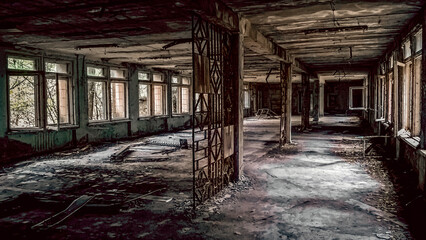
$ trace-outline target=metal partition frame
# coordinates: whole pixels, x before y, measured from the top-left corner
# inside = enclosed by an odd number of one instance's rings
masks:
[[[193,77],[193,117],[192,121],[193,139],[193,197],[194,207],[215,195],[220,191],[233,179],[235,155],[234,144],[234,113],[237,109],[233,104],[236,96],[232,93],[235,88],[233,77],[235,64],[231,59],[232,47],[231,40],[232,34],[225,29],[205,20],[200,16],[194,14],[192,24]]]

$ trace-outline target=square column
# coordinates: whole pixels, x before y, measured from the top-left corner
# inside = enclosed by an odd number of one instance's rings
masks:
[[[310,98],[310,88],[309,75],[307,74],[302,73],[302,87],[303,91],[302,95],[303,101],[302,106],[301,125],[301,129],[302,131],[308,129],[309,127]]]
[[[291,84],[292,71],[291,64],[280,62],[280,74],[281,96],[281,107],[280,130],[280,146],[284,146],[286,144],[291,143],[291,118],[292,96],[292,82]]]

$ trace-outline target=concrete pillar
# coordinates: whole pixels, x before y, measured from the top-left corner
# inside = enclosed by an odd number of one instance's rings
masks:
[[[138,126],[139,110],[139,91],[138,74],[138,70],[136,66],[132,64],[128,66],[129,72],[129,90],[128,94],[129,104],[129,115],[130,123],[129,121],[130,126],[129,127],[129,135],[137,135],[138,129],[137,124]]]
[[[243,171],[243,128],[244,106],[244,90],[243,81],[244,77],[243,73],[244,69],[244,44],[243,46],[244,36],[241,34],[233,34],[231,38],[231,48],[233,52],[231,53],[232,59],[232,63],[234,74],[233,74],[235,82],[234,96],[240,96],[238,97],[234,97],[234,105],[236,109],[234,117],[235,121],[234,126],[234,142],[235,160],[234,164],[235,168],[234,175],[234,180],[239,180],[242,175]]]
[[[324,98],[325,100],[324,93],[325,82],[324,79],[322,77],[319,77],[319,116],[324,116]]]
[[[423,46],[422,51],[422,65],[421,69],[422,73],[421,74],[421,119],[420,140],[421,138],[420,145],[421,149],[425,149],[426,147],[426,8],[423,13],[423,17],[422,26],[423,30],[422,39]]]
[[[88,105],[87,86],[86,71],[85,56],[81,55],[76,55],[76,86],[76,108],[80,111],[76,111],[76,116],[77,124],[79,124],[79,128],[76,131],[76,141],[80,142],[84,142],[88,141],[87,129],[88,123]]]
[[[286,144],[291,143],[291,118],[292,96],[292,82],[291,84],[292,71],[291,64],[280,62],[280,72],[281,94],[281,107],[280,130],[280,147]]]
[[[320,94],[319,93],[320,91],[319,86],[320,88],[319,79],[315,79],[313,85],[313,122],[317,124],[319,120],[319,98]]]
[[[8,110],[7,105],[7,93],[8,89],[7,82],[7,73],[6,75],[7,67],[7,63],[6,54],[4,50],[0,48],[0,100],[0,138],[6,137],[6,133],[8,128],[7,114]]]
[[[301,125],[301,130],[306,130],[308,127],[309,129],[309,122],[310,102],[310,88],[309,75],[307,74],[302,73],[302,98],[303,98],[302,103]]]

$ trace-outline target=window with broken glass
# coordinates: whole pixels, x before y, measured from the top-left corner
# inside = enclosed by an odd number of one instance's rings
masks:
[[[72,82],[72,62],[68,61],[61,61],[50,59],[46,60],[42,65],[38,57],[7,56],[8,109],[9,129],[33,129],[49,127],[58,127],[73,124],[74,120]]]
[[[139,88],[139,117],[146,117],[151,115],[151,93],[150,74],[147,72],[138,72]]]
[[[171,79],[172,87],[172,113],[175,114],[180,114],[189,113],[189,100],[190,102],[189,93],[189,89],[190,81],[188,77],[186,77],[172,76],[172,81]]]
[[[29,58],[18,56],[7,56],[8,103],[9,111],[8,110],[9,129],[27,129],[44,127],[43,126],[41,118],[42,114],[41,109],[41,78],[38,72],[38,58]]]
[[[72,90],[71,82],[72,84],[72,66],[70,62],[57,62],[49,60],[45,62],[46,92],[46,102],[47,122],[48,126],[56,126],[73,123],[73,113],[72,109],[73,104],[72,93],[71,88]]]
[[[384,109],[385,95],[385,76],[382,75],[377,78],[376,87],[376,105],[375,103],[376,109],[376,120],[379,121],[384,121],[385,119]]]
[[[410,37],[404,44],[404,64],[402,94],[402,102],[403,106],[401,123],[402,121],[402,129],[405,129],[412,137],[419,136],[420,132],[420,119],[421,91],[420,87],[421,79],[421,58],[422,42],[421,40],[423,31],[419,30]],[[406,53],[407,45],[410,46],[410,51]]]
[[[128,81],[127,70],[123,69],[97,66],[87,66],[88,88],[88,103],[89,121],[100,121],[113,120],[128,119]]]
[[[107,85],[108,81],[107,74],[107,69],[103,67],[88,66],[87,68],[88,86],[87,84],[88,100],[88,115],[89,121],[99,121],[108,120],[107,107],[108,109],[107,98]]]
[[[167,115],[166,106],[166,88],[167,86],[165,82],[164,75],[160,73],[156,73],[152,74],[147,71],[138,71],[139,89],[139,117],[158,116]]]

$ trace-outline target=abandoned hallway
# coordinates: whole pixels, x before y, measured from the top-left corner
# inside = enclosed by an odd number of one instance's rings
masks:
[[[426,38],[426,8],[424,0],[172,0],[151,1],[131,0],[38,0],[0,1],[0,236],[14,239],[426,239],[425,187],[426,179]]]
[[[76,150],[60,152],[46,156],[36,157],[15,165],[5,167],[0,175],[1,234],[9,239],[211,239],[411,239],[409,226],[404,218],[404,203],[399,202],[389,174],[385,168],[380,170],[383,175],[371,173],[368,162],[378,161],[377,155],[362,158],[362,145],[359,137],[367,133],[360,128],[359,117],[326,117],[308,133],[294,132],[294,143],[285,149],[278,148],[279,119],[245,119],[244,132],[244,178],[198,208],[194,216],[191,201],[191,173],[190,150],[177,148],[176,139],[188,137],[188,131],[160,135],[114,144],[104,144],[87,148],[76,154]],[[94,196],[80,211],[51,227],[46,224],[36,225],[61,210],[81,195]],[[111,159],[111,155],[124,146],[131,146],[131,152],[118,160]],[[295,129],[299,124],[294,117]],[[56,224],[56,220],[48,224]]]

